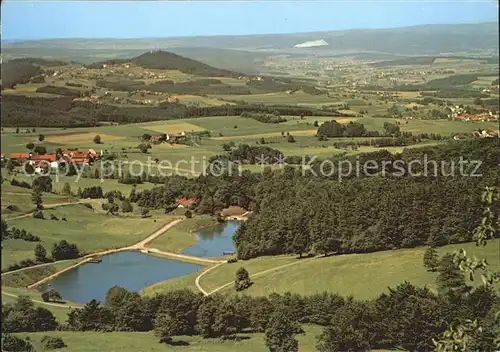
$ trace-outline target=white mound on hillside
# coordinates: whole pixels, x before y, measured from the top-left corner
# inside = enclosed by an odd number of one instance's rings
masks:
[[[297,44],[293,47],[298,48],[311,47],[322,46],[326,46],[330,45],[324,40],[322,39],[318,40],[308,41],[298,44]]]

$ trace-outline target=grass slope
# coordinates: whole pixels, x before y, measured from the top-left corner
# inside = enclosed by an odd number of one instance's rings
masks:
[[[68,347],[58,350],[62,352],[89,352],[114,351],[129,352],[146,351],[150,352],[167,351],[177,351],[192,352],[196,351],[211,352],[232,352],[236,351],[247,352],[265,352],[269,350],[265,345],[264,334],[260,333],[248,334],[240,334],[243,339],[239,341],[214,339],[204,339],[199,336],[183,336],[175,337],[173,341],[183,341],[188,345],[183,346],[179,346],[160,344],[155,336],[150,332],[145,333],[133,332],[114,332],[110,333],[90,332],[39,332],[41,333],[19,334],[15,334],[24,337],[29,336],[36,346],[40,346],[40,340],[45,335],[61,337]],[[304,326],[305,334],[297,335],[299,343],[299,348],[301,352],[309,352],[315,351],[315,339],[322,329],[317,326],[312,326]]]
[[[9,221],[8,225],[23,229],[37,235],[41,238],[41,243],[46,249],[49,254],[54,243],[63,240],[76,244],[80,251],[90,253],[95,251],[121,247],[134,244],[145,238],[165,224],[174,219],[174,217],[154,213],[151,218],[144,218],[129,216],[116,216],[106,215],[87,208],[83,205],[71,205],[43,211],[47,219],[43,220],[27,217]],[[32,258],[37,242],[27,242],[20,240],[9,239],[3,242],[2,259],[2,268],[22,259]],[[50,214],[54,214],[59,219],[66,217],[67,221],[49,220]]]
[[[335,292],[345,296],[351,295],[359,299],[370,299],[375,298],[389,287],[393,287],[405,281],[421,286],[426,285],[435,290],[435,283],[436,273],[427,272],[423,266],[423,255],[426,248],[416,248],[365,254],[353,254],[318,258],[312,260],[298,259],[294,256],[263,257],[221,266],[203,276],[200,280],[200,284],[206,291],[211,291],[234,280],[236,270],[241,266],[245,267],[249,272],[254,284],[243,293],[257,296],[268,295],[273,292],[282,293],[289,291],[306,295],[326,291]],[[485,247],[475,247],[475,243],[470,243],[444,246],[439,249],[439,255],[464,247],[470,255],[475,255],[479,258],[486,258],[492,267],[500,267],[500,240],[494,240]],[[193,283],[187,279],[175,282],[166,281],[150,289],[151,293],[172,290],[174,286],[178,288],[193,288]],[[273,271],[252,278],[252,274],[294,262],[297,264]],[[220,291],[222,293],[235,294],[234,287],[230,285]],[[478,279],[474,284],[480,284],[482,280]]]

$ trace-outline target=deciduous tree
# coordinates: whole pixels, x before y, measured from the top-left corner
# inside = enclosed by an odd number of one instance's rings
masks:
[[[433,272],[437,270],[439,263],[439,257],[437,251],[434,247],[430,247],[424,252],[423,262],[426,269]]]
[[[243,267],[240,267],[236,272],[235,287],[236,291],[241,291],[250,287],[253,283],[250,279],[248,271]]]

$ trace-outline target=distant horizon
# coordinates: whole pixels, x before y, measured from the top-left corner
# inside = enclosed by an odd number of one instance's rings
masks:
[[[387,27],[374,28],[360,27],[345,29],[329,29],[313,31],[293,32],[258,33],[240,34],[235,35],[229,34],[223,34],[217,35],[209,34],[170,36],[133,37],[60,37],[36,39],[5,39],[1,38],[0,42],[5,43],[16,43],[29,42],[46,41],[69,40],[80,40],[84,39],[89,40],[137,40],[160,39],[165,39],[207,37],[234,37],[257,36],[287,35],[321,33],[359,31],[370,31],[383,30],[400,29],[433,26],[449,26],[472,25],[478,25],[495,24],[499,25],[499,22],[491,21],[481,21],[479,22],[445,23],[430,23],[405,26]]]
[[[269,35],[359,30],[389,29],[431,25],[498,23],[498,1],[442,1],[434,2],[405,0],[380,2],[366,1],[332,1],[328,2],[286,1],[201,1],[157,2],[143,1],[120,2],[92,1],[81,2],[75,1],[60,2],[46,1],[3,0],[2,5],[2,42],[21,42],[43,40],[82,39],[146,39],[224,36]]]

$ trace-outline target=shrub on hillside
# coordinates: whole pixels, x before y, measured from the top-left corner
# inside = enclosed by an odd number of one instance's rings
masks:
[[[57,349],[66,347],[66,345],[63,340],[62,338],[58,337],[44,336],[41,340],[41,342],[45,350]]]
[[[44,219],[44,215],[42,211],[40,210],[36,210],[36,211],[32,213],[32,217],[36,219]]]

